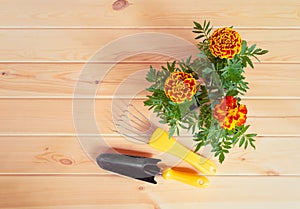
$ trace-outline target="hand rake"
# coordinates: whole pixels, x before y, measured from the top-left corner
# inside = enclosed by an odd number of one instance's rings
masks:
[[[188,149],[181,144],[176,141],[174,137],[169,137],[169,134],[161,128],[157,127],[144,115],[136,108],[132,105],[129,105],[127,109],[123,111],[117,120],[116,125],[118,129],[117,132],[124,136],[128,137],[132,139],[146,143],[151,147],[162,152],[166,152],[183,160],[191,165],[199,171],[204,174],[213,175],[216,173],[217,169],[216,165],[212,161],[197,154]]]

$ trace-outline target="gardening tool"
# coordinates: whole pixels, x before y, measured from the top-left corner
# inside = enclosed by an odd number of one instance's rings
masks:
[[[149,120],[138,110],[132,105],[129,105],[127,109],[122,111],[123,112],[116,121],[116,125],[118,128],[117,132],[123,135],[132,139],[140,141],[144,143],[148,143],[150,147],[154,148],[160,151],[169,153],[185,161],[194,167],[199,171],[205,174],[212,175],[216,173],[217,167],[212,161],[197,154],[188,149],[176,141],[174,137],[169,137],[169,133],[165,131],[161,128],[157,127]]]
[[[209,184],[209,180],[205,177],[200,175],[189,172],[178,171],[171,168],[161,169],[157,164],[162,160],[154,158],[149,158],[137,156],[112,153],[104,153],[99,155],[96,159],[98,165],[102,168],[109,171],[126,176],[136,179],[144,181],[155,184],[157,183],[154,178],[158,175],[162,175],[163,178],[167,180],[176,180],[186,184],[201,188],[205,187]]]

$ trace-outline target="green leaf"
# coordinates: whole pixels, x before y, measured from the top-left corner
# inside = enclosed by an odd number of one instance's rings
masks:
[[[238,95],[239,92],[236,90],[230,90],[232,91],[228,91],[226,95],[229,96],[234,96]]]
[[[210,25],[210,21],[208,21],[206,26],[204,30],[207,31]]]
[[[240,140],[239,147],[241,147],[244,143],[246,138],[245,137],[244,135]]]
[[[202,32],[198,30],[194,30],[191,32],[196,33],[202,33]],[[198,28],[193,28],[196,29]]]
[[[174,135],[176,127],[177,126],[171,126],[169,129],[169,138],[170,138]]]
[[[254,53],[258,55],[263,55],[269,52],[268,50],[261,50],[261,51]]]
[[[206,20],[204,20],[203,27],[204,31],[205,30],[206,24]]]
[[[188,127],[181,123],[179,123],[179,125],[181,128],[188,129]]]
[[[245,136],[249,138],[252,138],[257,136],[257,134],[246,134]]]
[[[197,28],[202,29],[202,27],[198,22],[194,21],[193,22],[196,27]]]
[[[250,55],[255,48],[256,46],[256,44],[252,45],[248,50],[248,53],[250,53]]]
[[[247,63],[249,64],[252,69],[254,69],[254,66],[252,62],[249,57],[245,56],[244,58]]]
[[[245,140],[244,149],[247,149],[248,145],[248,140]]]
[[[245,54],[245,53],[247,49],[247,43],[244,39],[242,42],[242,46],[240,54]]]
[[[254,144],[255,140],[254,139],[249,141],[252,148],[256,149],[256,146]]]
[[[219,155],[219,162],[222,163],[224,162],[225,158],[225,156],[223,152]]]
[[[211,27],[207,32],[207,34],[211,34],[210,33],[213,28]]]
[[[173,69],[175,69],[176,61],[173,61],[171,67]]]
[[[231,149],[231,146],[229,145],[224,145],[223,148],[227,149]]]
[[[196,146],[195,150],[193,151],[196,152],[200,150],[200,148],[204,145],[202,143],[198,143]]]
[[[200,35],[195,38],[195,39],[199,39],[205,37],[205,35]]]

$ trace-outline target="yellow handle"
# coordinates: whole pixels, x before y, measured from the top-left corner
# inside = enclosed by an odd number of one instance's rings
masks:
[[[169,134],[161,128],[157,128],[153,133],[149,141],[149,146],[163,152],[166,152],[180,158],[181,159],[187,162],[201,172],[205,174],[213,175],[216,173],[217,169],[216,165],[210,160],[199,155],[193,152],[182,145],[176,141],[173,137],[169,138]]]
[[[164,179],[168,180],[170,179],[179,181],[183,183],[197,187],[203,188],[207,186],[209,184],[209,180],[206,177],[191,173],[179,171],[176,171],[170,168],[164,170],[162,175]]]

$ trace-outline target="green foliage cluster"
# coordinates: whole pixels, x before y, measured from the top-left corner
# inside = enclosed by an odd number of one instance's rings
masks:
[[[269,51],[258,48],[254,45],[248,47],[247,42],[243,39],[242,44],[241,52],[230,59],[214,57],[211,53],[209,48],[210,40],[210,34],[213,29],[209,21],[205,21],[202,25],[194,21],[194,28],[193,32],[197,35],[195,39],[200,40],[198,44],[199,52],[198,57],[192,61],[191,57],[186,60],[170,62],[160,70],[156,70],[151,66],[146,78],[152,85],[146,90],[151,93],[143,104],[153,110],[160,119],[160,123],[169,125],[169,133],[170,137],[175,134],[180,135],[180,129],[186,129],[194,134],[193,140],[196,142],[195,147],[195,153],[205,146],[210,145],[215,157],[218,157],[219,162],[223,162],[227,153],[236,145],[245,149],[249,146],[255,148],[255,139],[256,134],[248,133],[249,125],[236,126],[234,130],[230,130],[222,128],[218,120],[213,115],[215,105],[219,103],[221,99],[227,96],[233,96],[240,102],[241,96],[245,94],[249,88],[244,73],[244,69],[249,66],[254,69],[252,58],[259,60],[257,56],[265,54]],[[164,91],[164,85],[166,80],[172,72],[182,72],[191,73],[195,79],[205,81],[197,83],[197,91],[192,100],[179,104],[175,103],[168,98]]]

